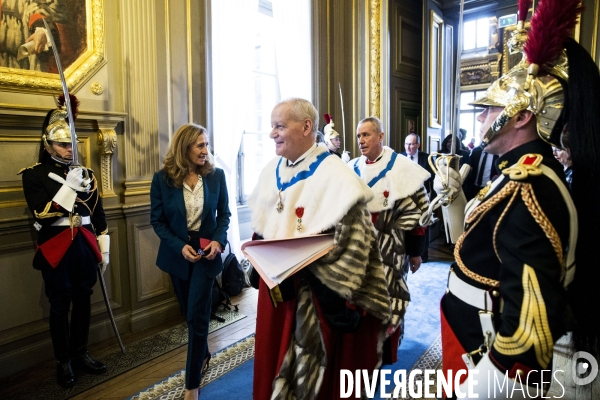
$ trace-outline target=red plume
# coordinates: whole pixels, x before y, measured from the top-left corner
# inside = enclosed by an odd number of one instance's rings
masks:
[[[530,22],[531,28],[524,49],[528,62],[537,64],[541,67],[545,64],[554,60],[559,56],[563,48],[563,44],[572,32],[576,25],[577,19],[583,8],[580,0],[541,0]]]
[[[328,114],[324,114],[324,117],[327,125],[328,124],[331,122],[332,118],[332,116]]]
[[[76,120],[78,113],[78,108],[80,104],[80,103],[76,96],[72,94],[69,94],[69,98],[72,110],[74,120],[75,118]],[[62,108],[65,104],[65,99],[64,94],[61,94],[58,98],[58,105]]]
[[[531,6],[532,0],[519,0],[518,5],[518,20],[521,21],[526,21],[529,10]]]

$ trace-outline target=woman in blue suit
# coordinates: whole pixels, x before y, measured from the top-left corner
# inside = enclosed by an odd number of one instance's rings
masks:
[[[210,358],[207,340],[211,308],[211,295],[214,278],[223,270],[220,254],[225,246],[230,217],[226,184],[223,170],[214,167],[210,161],[208,151],[208,138],[206,129],[200,125],[186,124],[179,128],[173,138],[162,169],[154,174],[151,187],[151,224],[161,240],[156,265],[170,275],[182,312],[186,316],[189,332],[186,372],[186,390],[185,399],[198,399],[201,376]],[[199,238],[208,239],[209,243],[200,248]]]

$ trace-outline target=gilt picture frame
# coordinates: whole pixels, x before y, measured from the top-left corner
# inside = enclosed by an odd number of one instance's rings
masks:
[[[513,32],[518,28],[515,25],[504,28],[503,37],[502,65],[502,74],[504,74],[514,67],[514,66],[520,62],[523,56],[522,53],[510,54],[509,49],[507,43],[511,37]],[[528,33],[530,28],[530,23],[526,22],[524,26],[525,29]]]
[[[443,82],[444,30],[443,28],[444,20],[432,10],[430,12],[430,30],[429,35],[430,39],[429,54],[429,107],[428,126],[432,128],[442,128],[442,95]]]
[[[34,1],[17,0],[12,2],[2,2],[2,17],[0,25],[4,23],[6,27],[0,31],[14,30],[11,34],[0,34],[0,90],[41,94],[58,94],[62,92],[61,83],[52,49],[48,47],[38,54],[29,53],[25,45],[39,28],[42,17],[48,21],[59,52],[59,56],[69,90],[75,92],[106,63],[105,53],[104,0],[58,0],[49,3]]]

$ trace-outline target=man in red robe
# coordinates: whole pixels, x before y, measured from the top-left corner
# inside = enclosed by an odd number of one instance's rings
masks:
[[[374,371],[381,363],[382,344],[390,321],[390,302],[380,256],[366,204],[372,197],[372,191],[337,157],[331,156],[324,144],[315,144],[316,128],[318,124],[317,111],[311,103],[302,99],[288,99],[273,108],[271,138],[275,141],[277,157],[266,166],[248,202],[252,212],[252,226],[257,235],[265,239],[283,239],[334,231],[334,248],[326,255],[271,289],[260,279],[257,318],[253,398],[258,399],[316,398],[329,400],[340,398],[340,369]]]

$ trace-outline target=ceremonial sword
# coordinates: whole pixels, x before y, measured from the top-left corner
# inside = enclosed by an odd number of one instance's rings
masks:
[[[343,134],[342,132],[343,146],[342,159],[346,162],[348,162],[350,157],[349,156],[347,150],[346,152],[345,143],[345,119],[344,106],[342,92],[341,84],[342,83],[338,82],[340,97],[341,106],[342,118],[342,128]],[[344,155],[346,155],[348,160],[344,160]]]
[[[47,36],[50,41],[55,58],[61,82],[63,94],[65,98],[65,105],[69,121],[70,134],[72,147],[72,159],[71,168],[80,167],[78,160],[77,135],[76,134],[74,124],[74,119],[71,106],[67,83],[64,74],[55,42],[49,26],[45,18],[42,18],[44,24],[47,32]],[[97,268],[97,273],[100,281],[102,292],[110,321],[114,332],[120,347],[123,354],[126,354],[125,348],[120,337],[112,311],[108,296],[104,278],[99,266]],[[86,168],[83,168],[86,178],[90,179]]]
[[[460,103],[459,99],[460,95],[460,82],[461,68],[460,70],[462,48],[463,46],[463,32],[464,24],[463,20],[464,14],[464,0],[461,0],[460,5],[458,28],[457,52],[455,68],[456,68],[455,78],[454,99],[453,97],[454,104],[453,127],[452,131],[454,134],[452,140],[451,151],[450,155],[455,155],[458,144],[459,124],[458,124],[460,112]],[[454,168],[457,170],[459,169],[458,165]]]

